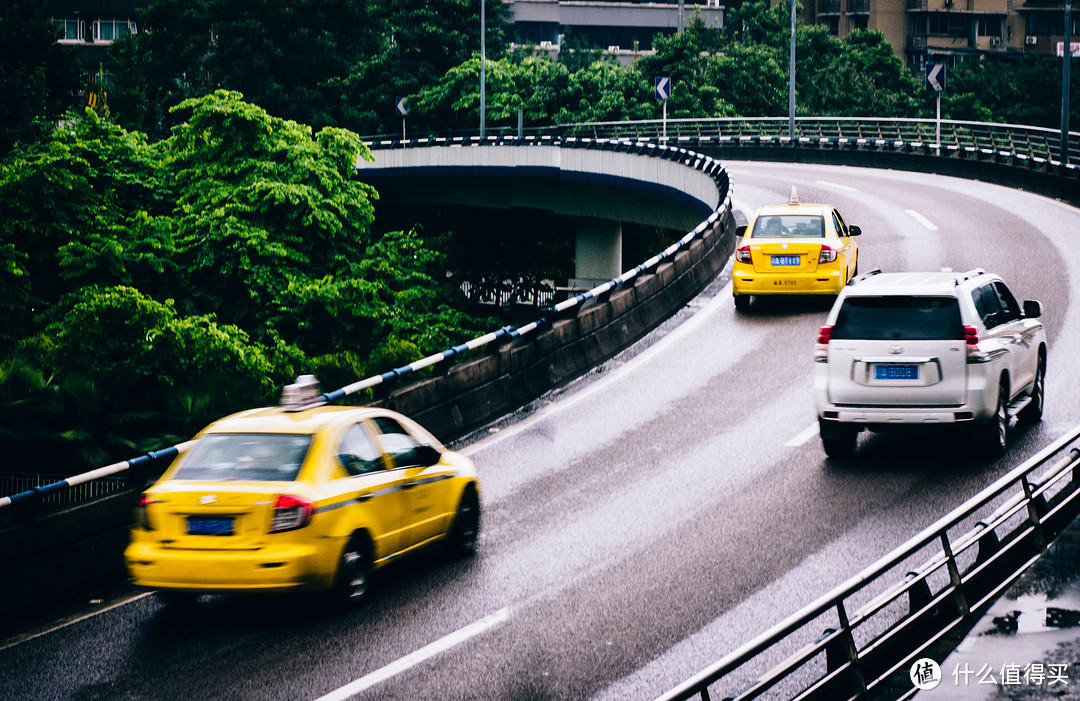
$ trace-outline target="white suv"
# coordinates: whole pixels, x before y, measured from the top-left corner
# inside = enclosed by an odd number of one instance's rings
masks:
[[[1007,446],[1010,417],[1032,424],[1042,419],[1047,348],[1039,301],[1024,301],[1022,308],[1001,278],[978,269],[962,273],[870,273],[855,279],[841,291],[820,331],[815,353],[814,392],[823,447],[831,458],[853,455],[859,431],[945,424],[967,427],[992,455],[1001,455]]]

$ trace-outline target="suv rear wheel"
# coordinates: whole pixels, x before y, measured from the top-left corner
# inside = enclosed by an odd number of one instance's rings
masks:
[[[1040,353],[1038,361],[1035,378],[1030,395],[1030,401],[1017,415],[1018,421],[1027,424],[1033,424],[1040,421],[1043,413],[1045,386],[1045,357]]]
[[[1009,417],[1007,407],[1009,391],[1007,382],[1003,378],[999,387],[997,404],[993,416],[982,428],[980,438],[986,445],[987,454],[992,457],[999,457],[1003,455],[1007,447],[1008,439]]]
[[[819,421],[819,430],[824,450],[830,458],[845,458],[853,456],[856,450],[858,433],[858,429],[847,426],[831,426]],[[827,422],[830,424],[835,422]]]

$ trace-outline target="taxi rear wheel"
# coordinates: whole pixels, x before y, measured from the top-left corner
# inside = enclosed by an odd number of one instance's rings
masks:
[[[475,490],[468,487],[462,496],[452,525],[447,537],[447,548],[450,554],[457,557],[466,557],[476,554],[477,548],[480,520],[480,507],[478,498]]]
[[[751,295],[734,295],[734,305],[737,311],[744,311],[748,309],[750,304]]]
[[[362,535],[356,534],[350,540],[343,551],[336,574],[336,581],[333,593],[336,600],[340,603],[347,606],[355,606],[365,601],[369,593],[372,568],[369,542]]]

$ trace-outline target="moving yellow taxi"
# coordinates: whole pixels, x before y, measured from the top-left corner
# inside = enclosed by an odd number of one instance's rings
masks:
[[[848,226],[835,207],[827,204],[800,204],[794,186],[789,203],[768,205],[759,208],[746,226],[738,230],[739,239],[733,265],[732,286],[735,307],[740,310],[748,308],[752,295],[838,295],[849,280],[857,274],[858,252],[854,237],[862,234],[859,226]]]
[[[357,604],[367,596],[371,572],[400,556],[438,541],[455,554],[466,556],[475,553],[480,522],[480,491],[476,468],[467,457],[449,450],[416,422],[387,409],[322,406],[309,375],[283,393],[285,406],[250,410],[221,419],[200,432],[159,479],[142,496],[124,560],[136,586],[156,590],[168,601],[182,603],[206,593],[325,590],[344,604]]]

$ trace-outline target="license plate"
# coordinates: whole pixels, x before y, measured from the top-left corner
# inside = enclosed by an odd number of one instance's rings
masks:
[[[230,517],[215,517],[189,516],[187,519],[187,529],[189,535],[197,535],[224,536],[233,535],[233,519]]]
[[[919,377],[919,366],[916,364],[877,364],[875,367],[875,379],[882,380],[917,380]]]
[[[798,266],[800,263],[800,256],[778,255],[774,255],[770,257],[772,266]]]

